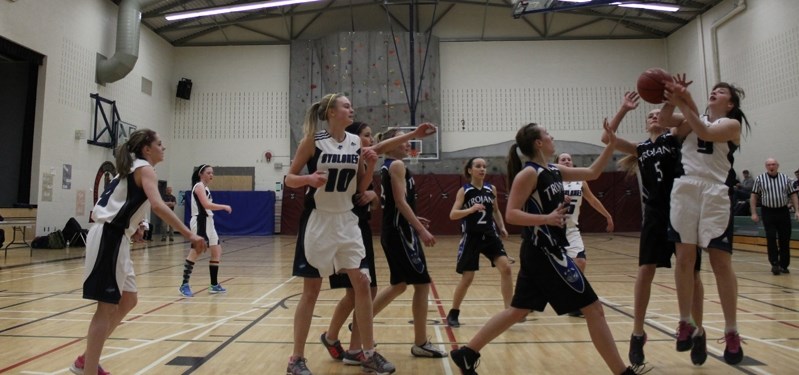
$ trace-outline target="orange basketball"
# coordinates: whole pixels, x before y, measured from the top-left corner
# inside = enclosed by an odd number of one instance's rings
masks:
[[[637,92],[642,99],[653,104],[661,104],[664,100],[665,82],[672,82],[673,80],[670,74],[661,68],[649,68],[639,76],[637,83]]]

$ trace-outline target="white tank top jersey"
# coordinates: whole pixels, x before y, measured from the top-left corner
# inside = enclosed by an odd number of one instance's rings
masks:
[[[150,204],[142,188],[135,185],[133,178],[134,171],[139,168],[151,165],[145,160],[139,159],[135,159],[132,164],[130,174],[126,177],[120,179],[118,174],[106,187],[105,190],[100,197],[91,214],[92,219],[97,223],[111,223],[125,227],[125,234],[128,238],[133,235],[137,229],[139,223],[145,218],[145,214],[150,211]]]
[[[571,198],[566,222],[568,227],[577,227],[580,212],[580,208],[583,200],[583,190],[582,192],[583,181],[571,181],[569,182],[564,182],[564,194]]]
[[[732,167],[730,142],[709,142],[699,139],[695,132],[691,132],[683,142],[682,151],[682,162],[684,170],[686,176],[692,176],[701,178],[715,183],[724,184]],[[701,119],[708,128],[716,125],[725,118],[721,118],[711,123],[708,121],[707,116],[702,116]]]
[[[200,212],[198,211],[201,206],[200,202],[196,198],[194,192],[197,186],[197,185],[201,185],[205,191],[205,195],[209,203],[212,203],[213,201],[211,193],[208,187],[201,182],[196,183],[192,188],[191,201],[191,216],[198,216]],[[205,209],[206,216],[210,217],[214,216],[213,211],[209,209]]]
[[[310,187],[306,193],[312,197],[311,203],[313,208],[326,212],[339,213],[350,211],[353,207],[352,198],[357,189],[357,170],[361,145],[361,141],[358,136],[346,132],[343,141],[339,142],[330,135],[325,129],[315,134],[315,143],[316,149],[314,155],[307,164],[308,173],[312,174],[318,171],[326,171],[328,179],[326,184],[318,189]]]

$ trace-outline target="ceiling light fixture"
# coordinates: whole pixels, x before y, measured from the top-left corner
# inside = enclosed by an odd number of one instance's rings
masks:
[[[171,21],[222,14],[226,13],[250,11],[266,8],[319,1],[320,0],[282,0],[278,1],[265,1],[253,3],[220,7],[208,8],[198,10],[172,13],[165,16],[166,20]]]
[[[613,3],[610,5],[616,5],[620,7],[634,8],[639,9],[644,9],[660,11],[675,12],[679,10],[679,6],[673,4],[659,3],[620,3]]]

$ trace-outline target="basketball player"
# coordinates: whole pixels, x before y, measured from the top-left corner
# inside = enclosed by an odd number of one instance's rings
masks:
[[[649,134],[649,138],[637,144],[618,137],[614,148],[629,155],[619,161],[620,168],[632,174],[638,171],[643,200],[643,222],[639,246],[639,266],[634,289],[634,321],[628,356],[632,364],[641,365],[645,362],[644,345],[648,339],[644,329],[645,317],[651,293],[651,287],[657,267],[671,268],[671,258],[675,251],[674,242],[667,239],[667,229],[669,224],[670,198],[673,181],[682,171],[680,160],[680,141],[666,128],[659,125],[659,117],[660,109],[654,109],[648,113],[646,120],[646,129]],[[703,285],[699,275],[701,260],[698,256],[695,264],[694,293],[693,315],[697,327],[702,327],[702,301],[704,297]],[[637,108],[639,97],[636,92],[627,92],[621,106],[610,125],[612,132],[616,130],[627,113]],[[692,362],[697,365],[703,364],[707,357],[705,336],[694,336],[691,352]],[[603,142],[607,141],[603,135]]]
[[[349,365],[360,365],[364,358],[358,327],[357,319],[353,319],[349,350],[344,351],[338,338],[339,331],[354,308],[354,293],[347,274],[334,274],[329,277],[330,287],[334,289],[346,288],[345,296],[336,305],[328,330],[319,339],[326,348],[333,359],[340,360]],[[371,181],[367,189],[362,193],[357,193],[353,196],[354,212],[358,217],[358,226],[361,232],[366,254],[360,268],[368,267],[370,276],[370,293],[373,300],[377,293],[377,285],[372,234],[369,222],[371,218],[370,209],[376,209],[379,204],[379,200],[373,189]],[[367,124],[360,122],[354,122],[345,128],[346,132],[360,136],[362,149],[370,148],[379,154],[390,148],[414,138],[421,138],[434,133],[436,129],[432,124],[426,123],[422,124],[413,131],[402,136],[390,139],[375,145],[371,129]],[[372,176],[366,176],[370,181]]]
[[[565,248],[568,256],[573,259],[582,272],[584,273],[586,268],[586,257],[585,248],[578,225],[578,220],[583,198],[597,211],[606,218],[607,223],[606,232],[613,232],[614,227],[613,218],[596,196],[592,192],[586,181],[569,181],[564,183],[564,194],[570,197],[569,204],[569,208],[567,213],[566,236],[568,244]],[[570,167],[574,167],[571,155],[567,153],[562,153],[556,158],[555,163]],[[578,309],[566,314],[573,317],[583,317]]]
[[[360,137],[346,132],[345,128],[353,122],[354,111],[348,98],[341,94],[328,94],[309,108],[304,120],[304,136],[299,145],[285,181],[286,185],[293,188],[307,186],[305,208],[301,216],[298,238],[295,253],[293,275],[303,278],[303,292],[295,311],[293,352],[287,367],[287,375],[311,375],[304,356],[305,343],[310,329],[314,307],[320,291],[323,277],[338,273],[346,273],[353,288],[356,315],[363,345],[364,359],[361,364],[362,371],[369,373],[388,374],[395,372],[395,366],[375,351],[372,326],[372,299],[370,293],[370,279],[368,267],[362,267],[362,261],[366,255],[357,216],[352,214],[353,205],[352,198],[356,191],[362,192],[367,190],[377,157],[373,150],[361,148]],[[327,129],[317,130],[318,121],[327,121]],[[308,170],[308,175],[299,175],[305,166]]]
[[[157,184],[158,179],[153,167],[164,159],[165,150],[157,133],[148,129],[141,129],[132,133],[127,141],[119,147],[116,153],[116,169],[118,174],[107,186],[92,211],[93,224],[87,236],[83,290],[83,298],[99,301],[89,327],[85,352],[76,359],[69,369],[76,374],[109,374],[99,366],[99,360],[106,340],[123,319],[137,304],[137,291],[134,272],[130,254],[130,240],[141,240],[144,229],[141,224],[151,205],[155,213],[184,236],[200,251],[206,250],[204,239],[190,231],[162,200]]]
[[[386,158],[381,168],[381,178],[383,213],[381,233],[381,243],[390,269],[390,286],[381,290],[375,299],[374,306],[375,315],[406,290],[408,285],[412,285],[414,289],[412,304],[412,310],[414,330],[414,343],[410,352],[417,357],[440,358],[447,356],[445,352],[433,346],[427,338],[427,330],[428,294],[431,281],[420,240],[427,246],[435,246],[435,238],[427,229],[430,220],[415,215],[415,193],[414,180],[402,160],[409,155],[410,145],[407,141],[386,152]],[[399,129],[391,129],[381,135],[381,141],[404,135]]]
[[[496,267],[500,274],[500,288],[505,308],[510,307],[513,286],[511,266],[499,234],[506,239],[508,235],[500,210],[499,204],[495,204],[496,196],[495,187],[484,181],[487,170],[487,162],[481,158],[475,157],[468,160],[464,167],[464,175],[470,182],[459,188],[449,216],[451,220],[462,220],[462,238],[459,245],[456,267],[456,272],[463,275],[453,294],[453,304],[447,316],[447,324],[452,327],[460,327],[459,317],[460,307],[468,289],[474,279],[475,271],[479,270],[479,261],[481,253],[487,257],[491,263],[492,267]]]
[[[228,205],[213,203],[210,190],[208,186],[213,180],[214,174],[212,165],[203,164],[193,170],[192,177],[192,192],[190,204],[192,216],[190,222],[191,230],[206,239],[211,252],[209,263],[210,280],[211,284],[208,290],[210,294],[224,293],[228,290],[218,283],[218,274],[222,251],[218,235],[215,228],[213,216],[213,211],[223,210],[228,213],[232,213],[232,208]],[[182,283],[178,290],[183,297],[192,297],[193,294],[189,285],[189,281],[196,261],[200,254],[191,247],[185,260]]]
[[[614,374],[634,374],[642,369],[638,366],[627,367],[619,355],[611,332],[604,317],[603,308],[592,288],[572,259],[566,255],[564,247],[566,241],[564,228],[568,209],[567,198],[564,194],[562,180],[578,181],[591,180],[598,178],[612,154],[615,137],[605,119],[604,128],[609,140],[608,145],[589,168],[573,168],[547,163],[553,157],[555,150],[554,138],[543,127],[533,123],[524,126],[516,133],[516,143],[511,146],[508,157],[508,179],[512,181],[506,217],[508,223],[524,226],[520,256],[521,268],[519,272],[511,307],[492,317],[466,345],[451,352],[452,359],[465,375],[476,374],[475,367],[480,356],[479,351],[492,340],[528,314],[530,310],[542,311],[549,303],[559,315],[578,309],[583,312],[594,346]]]
[[[675,77],[675,81],[667,83],[665,96],[667,100],[660,113],[660,123],[673,128],[672,133],[682,140],[682,166],[685,174],[675,180],[671,195],[671,204],[669,238],[675,241],[677,262],[675,276],[680,318],[677,336],[677,351],[686,351],[692,348],[695,336],[705,336],[702,328],[698,329],[692,321],[693,289],[695,274],[692,270],[696,257],[695,247],[700,246],[708,252],[716,282],[725,322],[724,336],[723,340],[726,344],[723,357],[728,364],[737,364],[743,360],[743,352],[737,326],[737,279],[732,266],[732,235],[731,194],[735,181],[733,152],[740,146],[742,122],[746,121],[747,131],[750,125],[739,105],[745,93],[733,85],[723,82],[716,84],[711,91],[705,113],[700,117],[696,105],[687,88],[689,84],[683,75]],[[674,113],[675,107],[680,109],[680,114]]]

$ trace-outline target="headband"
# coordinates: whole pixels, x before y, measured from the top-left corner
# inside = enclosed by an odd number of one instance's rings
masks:
[[[197,175],[200,176],[204,168],[208,167],[210,165],[205,164],[201,164],[198,168]]]

